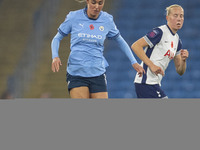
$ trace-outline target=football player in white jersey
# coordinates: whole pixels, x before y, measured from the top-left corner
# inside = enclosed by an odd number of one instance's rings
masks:
[[[144,36],[132,44],[131,48],[135,53],[142,61],[141,65],[142,65],[146,73],[141,76],[136,75],[134,83],[135,83],[136,94],[138,98],[168,98],[167,96],[161,88],[161,81],[169,62],[173,59],[175,64],[176,70],[179,75],[183,75],[186,69],[186,60],[189,56],[189,52],[185,49],[182,49],[182,44],[177,33],[178,30],[182,28],[184,20],[184,9],[179,5],[175,4],[166,8],[166,16],[167,24],[155,28]]]

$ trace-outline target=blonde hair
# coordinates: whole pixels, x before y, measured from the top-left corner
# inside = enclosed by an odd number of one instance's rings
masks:
[[[184,10],[182,7],[183,6],[181,6],[177,4],[172,4],[174,5],[171,5],[167,7],[166,7],[165,11],[166,9],[166,16],[169,16],[170,12],[171,14],[171,9],[175,7],[179,7],[182,8]]]

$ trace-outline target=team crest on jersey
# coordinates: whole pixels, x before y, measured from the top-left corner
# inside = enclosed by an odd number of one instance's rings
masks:
[[[92,29],[93,31],[94,27],[93,24],[92,24],[89,26],[91,31]]]
[[[104,27],[102,26],[100,26],[99,29],[100,31],[104,31]]]

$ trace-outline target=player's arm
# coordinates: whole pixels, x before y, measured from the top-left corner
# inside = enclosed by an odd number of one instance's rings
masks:
[[[164,75],[164,71],[158,66],[154,65],[154,63],[148,58],[143,49],[143,48],[148,46],[148,44],[144,38],[143,37],[141,38],[135,42],[133,43],[131,47],[135,54],[151,69],[152,73],[153,71],[156,75],[159,74]]]
[[[129,59],[131,61],[132,67],[136,70],[140,77],[141,76],[145,73],[144,68],[140,66],[137,62],[137,61],[134,56],[130,48],[130,47],[120,34],[119,31],[116,26],[113,20],[113,18],[110,14],[108,17],[108,22],[107,24],[109,29],[110,29],[107,35],[108,39],[112,39],[116,41],[118,44],[120,48],[125,54]]]
[[[179,75],[183,75],[186,69],[186,61],[189,55],[189,52],[185,49],[181,49],[179,54],[178,54],[174,57],[174,61],[176,69],[176,71]]]
[[[117,36],[114,40],[119,44],[120,49],[124,52],[131,62],[132,66],[137,72],[139,76],[142,76],[145,71],[137,62],[137,61],[134,56],[129,46],[126,41],[125,41],[121,35]]]
[[[58,32],[53,39],[51,43],[52,57],[52,71],[54,72],[58,72],[60,68],[60,65],[62,65],[61,60],[60,60],[58,52],[59,52],[60,41],[71,32],[71,30],[75,13],[71,12],[66,16],[66,17],[64,22],[59,26],[58,31]]]
[[[52,57],[52,71],[54,72],[58,72],[60,67],[61,64],[62,66],[61,60],[60,60],[58,52],[59,52],[60,41],[65,37],[58,32],[53,39],[51,43]]]

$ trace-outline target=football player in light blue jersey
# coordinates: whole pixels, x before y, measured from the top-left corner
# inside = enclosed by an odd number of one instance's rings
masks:
[[[59,48],[60,42],[63,38],[69,34],[71,34],[71,51],[68,59],[67,70],[67,77],[68,89],[71,98],[108,98],[107,87],[107,83],[105,74],[108,64],[103,55],[104,47],[104,42],[106,38],[115,40],[119,45],[120,48],[122,49],[129,59],[133,67],[138,73],[141,77],[145,70],[138,64],[135,58],[132,53],[130,48],[120,34],[113,20],[113,16],[101,10],[104,6],[105,0],[85,0],[87,6],[83,9],[75,11],[71,11],[67,16],[64,22],[58,27],[58,32],[54,38],[53,38],[51,46],[52,50],[52,72],[58,72],[61,64],[61,61],[59,57]]]
[[[164,72],[168,66],[169,62],[173,59],[175,64],[176,70],[179,75],[183,75],[186,69],[186,60],[189,56],[189,52],[185,49],[182,49],[182,44],[177,33],[178,30],[181,29],[184,21],[184,12],[183,8],[179,5],[174,4],[166,8],[166,15],[167,25],[163,25],[155,28],[145,36],[136,41],[131,47],[136,54],[142,61],[142,65],[147,73],[142,76],[136,75],[135,80],[135,85],[136,93],[138,98],[168,98],[164,92],[161,88],[161,80],[165,73]],[[145,48],[145,51],[142,49]]]

